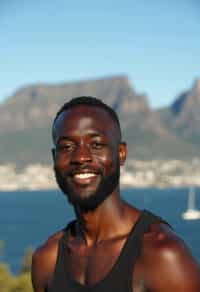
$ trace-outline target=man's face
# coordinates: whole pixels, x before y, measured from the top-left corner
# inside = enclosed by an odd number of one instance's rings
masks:
[[[84,209],[94,209],[106,199],[110,194],[114,192],[118,185],[119,181],[120,165],[120,161],[125,159],[125,145],[120,142],[119,130],[116,124],[110,116],[104,109],[97,107],[92,107],[84,105],[80,105],[70,109],[61,113],[54,127],[54,141],[55,145],[54,160],[54,167],[57,181],[61,189],[67,196],[69,200],[73,205],[77,205]]]

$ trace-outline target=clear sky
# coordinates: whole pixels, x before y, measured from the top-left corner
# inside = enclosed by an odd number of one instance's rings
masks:
[[[38,82],[52,83],[74,81],[92,78],[98,78],[112,75],[127,74],[131,82],[138,93],[147,93],[150,103],[154,108],[170,104],[182,91],[191,87],[195,79],[200,77],[200,0],[132,0],[114,1],[106,0],[96,1],[82,0],[78,1],[60,0],[0,0],[0,100],[2,101],[20,87]]]

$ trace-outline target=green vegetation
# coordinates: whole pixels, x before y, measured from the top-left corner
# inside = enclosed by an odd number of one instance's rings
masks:
[[[28,248],[25,253],[24,257],[22,260],[22,262],[19,274],[15,276],[11,273],[8,265],[2,262],[0,262],[0,286],[1,292],[33,292],[30,273],[31,267],[32,249]],[[0,241],[0,256],[1,258],[3,247],[3,243],[4,242]]]
[[[6,134],[7,133],[1,133],[0,136],[1,143],[0,150],[1,164],[6,164],[10,162],[13,163],[17,162],[17,167],[18,169],[22,168],[27,165],[33,163],[39,163],[45,165],[51,163],[51,147],[52,149],[51,140],[51,133],[50,128],[42,128],[40,129],[30,129],[20,130]]]

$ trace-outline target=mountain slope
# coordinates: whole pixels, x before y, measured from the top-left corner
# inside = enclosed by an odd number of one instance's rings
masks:
[[[129,148],[129,157],[141,159],[174,158],[187,159],[198,155],[200,143],[199,135],[200,131],[199,117],[200,109],[200,82],[197,81],[192,89],[178,97],[170,107],[154,111],[149,107],[148,96],[138,94],[130,84],[129,79],[125,76],[116,76],[118,77],[102,78],[102,79],[52,85],[40,84],[31,85],[20,89],[12,96],[7,99],[4,103],[0,105],[0,157],[1,163],[15,163],[19,168],[31,163],[38,163],[47,164],[51,163],[51,125],[56,112],[61,105],[66,101],[75,96],[88,95],[100,98],[116,110],[120,118],[124,140],[127,140]]]
[[[172,103],[170,107],[165,109],[162,113],[162,120],[164,124],[169,130],[174,132],[177,136],[181,137],[185,141],[193,144],[200,145],[200,80],[196,80],[192,88],[187,91],[180,94],[176,100]]]

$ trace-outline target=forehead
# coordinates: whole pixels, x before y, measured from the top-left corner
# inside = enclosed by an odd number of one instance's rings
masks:
[[[69,133],[76,132],[82,134],[88,131],[93,131],[99,133],[103,135],[107,135],[109,133],[116,135],[119,135],[119,129],[117,123],[113,119],[110,113],[104,109],[100,107],[83,105],[79,105],[68,109],[61,113],[55,123],[54,128],[54,137],[62,135],[65,133]]]

